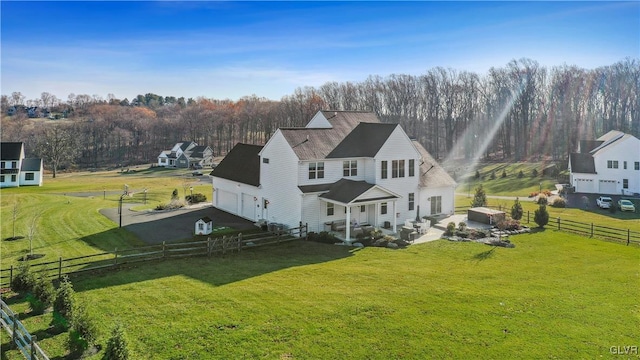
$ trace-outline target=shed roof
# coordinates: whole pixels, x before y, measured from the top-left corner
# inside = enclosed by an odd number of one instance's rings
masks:
[[[446,171],[428,152],[418,141],[414,140],[412,142],[420,154],[422,159],[422,162],[419,167],[420,175],[420,187],[435,187],[456,186],[456,182]]]
[[[38,158],[26,158],[22,160],[21,171],[40,171],[42,167],[42,159]]]

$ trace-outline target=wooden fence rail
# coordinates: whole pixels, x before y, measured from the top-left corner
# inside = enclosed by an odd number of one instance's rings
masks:
[[[155,261],[164,259],[201,256],[223,255],[228,253],[239,252],[246,248],[269,245],[307,237],[307,225],[300,224],[297,228],[276,231],[268,233],[260,233],[247,236],[242,234],[198,241],[177,243],[165,243],[127,249],[114,249],[114,251],[65,259],[61,257],[57,260],[33,264],[30,264],[30,269],[37,274],[42,274],[48,278],[60,280],[63,275],[67,275],[93,271],[117,268],[122,265],[148,261]],[[12,264],[10,268],[0,269],[0,287],[9,287],[17,271]]]
[[[19,320],[17,316],[1,298],[0,300],[0,323],[2,327],[10,336],[12,346],[16,346],[25,358],[31,360],[50,360],[36,342],[36,336],[30,334]]]
[[[570,232],[575,233],[593,238],[603,239],[623,243],[627,245],[632,244],[640,245],[640,232],[627,229],[616,228],[589,223],[585,223],[572,220],[562,219],[559,217],[549,219],[548,227],[552,227],[560,231]],[[529,224],[534,222],[532,213],[528,210],[522,217],[521,222]],[[455,213],[465,213],[470,207],[455,207]],[[509,209],[497,207],[489,207],[495,209],[505,211],[506,215],[509,216]]]

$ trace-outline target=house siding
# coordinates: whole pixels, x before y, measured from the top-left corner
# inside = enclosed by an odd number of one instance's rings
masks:
[[[414,192],[416,201],[415,205],[422,205],[422,202],[418,203],[419,197],[419,163],[420,154],[413,145],[408,137],[400,127],[397,127],[375,157],[375,183],[401,196],[396,203],[395,215],[399,222],[409,218],[413,219],[416,215],[416,206],[413,211],[408,210],[408,194]],[[392,160],[405,160],[404,177],[392,178]],[[381,179],[381,171],[382,161],[387,161],[388,170],[386,179]],[[410,158],[415,160],[415,172],[413,177],[409,177],[409,171],[408,167]],[[387,216],[381,215],[382,221],[393,221],[393,214],[387,214]],[[388,211],[392,212],[391,203],[389,203]]]
[[[261,160],[260,175],[262,190],[262,194],[269,202],[267,209],[262,209],[261,214],[261,218],[273,223],[279,223],[287,225],[289,227],[297,227],[301,219],[302,207],[302,194],[298,188],[298,177],[290,175],[300,171],[297,157],[284,137],[279,129],[277,130],[273,137],[269,140],[260,153]],[[263,158],[269,158],[269,164],[263,162]]]
[[[596,174],[590,174],[570,172],[570,182],[575,187],[575,191],[585,193],[618,194],[625,194],[640,193],[640,170],[635,170],[634,163],[640,161],[640,140],[632,136],[616,141],[606,146],[594,153],[593,158]],[[618,169],[607,168],[607,161],[618,161]],[[623,190],[623,179],[628,179],[628,188]],[[624,162],[627,161],[627,169],[624,169]]]

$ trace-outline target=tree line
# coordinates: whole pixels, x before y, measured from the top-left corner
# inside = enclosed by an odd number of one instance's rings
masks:
[[[370,76],[362,82],[330,82],[318,87],[302,87],[276,101],[251,95],[237,100],[162,96],[150,93],[131,99],[118,99],[111,94],[106,97],[70,94],[65,102],[46,92],[38,99],[27,100],[18,92],[2,96],[2,141],[24,141],[27,150],[44,158],[49,167],[76,164],[81,167],[99,167],[112,165],[154,162],[161,151],[180,141],[187,140],[210,146],[216,156],[225,155],[237,142],[264,144],[278,127],[304,126],[318,110],[371,110],[384,122],[401,123],[408,135],[416,139],[435,157],[441,159],[451,155],[467,159],[481,154],[486,159],[520,161],[543,157],[559,161],[565,161],[570,153],[576,151],[579,140],[596,138],[610,130],[620,130],[640,138],[640,61],[628,58],[611,65],[590,70],[567,64],[548,68],[531,59],[512,60],[505,66],[492,68],[484,75],[437,66],[420,75]],[[26,106],[38,106],[50,113],[65,113],[65,118],[57,120],[30,119],[20,111],[6,117],[9,108],[19,109]]]

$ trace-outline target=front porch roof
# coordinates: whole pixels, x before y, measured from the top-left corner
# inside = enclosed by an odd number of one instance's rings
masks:
[[[353,205],[368,202],[380,202],[384,200],[391,200],[400,198],[399,195],[378,185],[368,183],[364,181],[356,181],[343,178],[334,183],[329,187],[329,191],[319,196],[322,200],[343,205]]]

